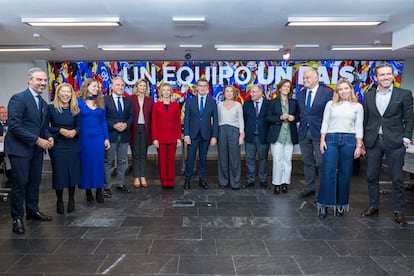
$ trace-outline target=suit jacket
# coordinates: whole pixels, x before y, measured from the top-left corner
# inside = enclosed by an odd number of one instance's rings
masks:
[[[313,103],[309,111],[306,108],[305,102],[306,100],[306,93],[307,89],[303,88],[299,93],[297,98],[300,112],[300,122],[299,126],[298,135],[299,141],[304,140],[309,127],[311,134],[314,139],[320,139],[320,133],[323,117],[323,113],[327,102],[331,100],[334,92],[330,89],[319,85]]]
[[[104,97],[104,100],[106,112],[106,118],[108,127],[108,131],[111,143],[114,143],[118,141],[118,137],[120,136],[120,142],[124,143],[128,143],[130,139],[131,133],[130,135],[130,130],[134,120],[134,110],[129,99],[124,97],[123,100],[124,106],[123,110],[122,115],[119,114],[117,108],[117,103],[115,103],[114,98],[110,95]],[[123,122],[127,124],[127,128],[123,131],[119,132],[112,127],[119,122]]]
[[[413,109],[413,100],[411,91],[394,87],[392,93],[389,103],[382,117],[376,107],[376,88],[372,89],[365,94],[364,101],[364,143],[365,147],[370,148],[374,146],[378,138],[378,132],[381,125],[384,137],[383,141],[389,148],[397,148],[401,146],[403,142],[403,137],[411,139],[414,124]]]
[[[251,143],[254,141],[254,134],[256,127],[256,120],[258,123],[258,133],[259,141],[264,144],[267,143],[267,137],[268,127],[269,127],[266,119],[268,110],[268,106],[270,101],[264,98],[263,97],[263,102],[258,116],[256,119],[256,113],[255,109],[254,102],[251,100],[246,101],[243,106],[243,113],[245,128],[245,141]]]
[[[143,113],[145,122],[146,134],[146,138],[147,146],[150,146],[152,144],[151,125],[151,114],[152,110],[153,102],[152,98],[148,97],[144,97],[143,108]],[[140,110],[140,107],[138,102],[138,98],[136,95],[132,95],[128,97],[130,99],[134,112],[134,119],[131,128],[130,144],[132,147],[135,143],[137,127],[138,127],[138,118]]]
[[[8,132],[5,139],[5,153],[9,155],[21,157],[30,157],[33,155],[33,151],[41,151],[43,150],[35,145],[39,137],[47,139],[52,137],[47,128],[47,104],[42,98],[42,111],[41,115],[34,98],[29,89],[24,91],[13,95],[10,100],[8,106]]]
[[[160,144],[173,144],[177,143],[177,140],[181,140],[181,126],[180,105],[176,102],[171,102],[168,107],[167,111],[163,102],[158,102],[154,104],[152,112],[152,136],[153,140],[158,140]]]
[[[275,143],[278,139],[282,125],[284,121],[280,120],[280,116],[283,115],[281,99],[277,98],[270,102],[266,119],[269,124],[269,128],[267,138],[267,142],[271,143]],[[289,126],[292,144],[298,144],[297,123],[300,119],[300,114],[298,104],[295,99],[288,99],[288,114],[293,115],[295,118],[293,122],[289,122]]]
[[[185,109],[184,126],[184,136],[188,136],[193,139],[200,135],[203,140],[210,140],[211,136],[212,137],[218,138],[218,118],[217,105],[215,100],[211,97],[207,95],[204,109],[203,114],[200,114],[198,102],[198,95],[193,96],[186,101]]]

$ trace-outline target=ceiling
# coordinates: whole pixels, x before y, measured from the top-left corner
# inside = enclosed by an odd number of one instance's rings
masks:
[[[50,52],[40,52],[22,53],[0,52],[0,62],[12,62],[45,60],[49,61],[138,60],[184,60],[184,55],[189,51],[193,60],[281,60],[283,52],[221,52],[215,50],[214,44],[281,44],[287,49],[291,49],[291,60],[360,59],[414,59],[414,35],[406,36],[409,41],[407,47],[392,51],[329,51],[331,44],[392,44],[393,34],[414,25],[414,0],[361,0],[356,2],[347,0],[328,1],[324,0],[185,0],[104,0],[94,1],[80,0],[62,1],[38,0],[34,1],[20,0],[0,0],[0,45],[18,45],[51,44],[55,49]],[[388,21],[378,26],[370,27],[286,27],[287,17],[296,16],[377,16],[388,16]],[[82,27],[78,28],[32,27],[21,22],[21,17],[90,17],[119,16],[123,25],[119,27]],[[166,44],[167,48],[165,52],[105,52],[98,49],[97,44]],[[202,26],[178,26],[172,22],[172,16],[205,16],[206,24]],[[87,49],[62,49],[63,44],[83,44]],[[180,48],[178,44],[203,44],[201,49],[191,49]],[[297,44],[319,44],[319,48],[293,48]]]

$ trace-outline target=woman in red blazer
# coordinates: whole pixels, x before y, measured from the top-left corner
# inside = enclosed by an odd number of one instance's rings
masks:
[[[143,187],[146,188],[148,184],[145,178],[148,146],[152,144],[151,129],[151,116],[153,101],[147,94],[148,88],[148,82],[144,79],[140,79],[134,84],[133,93],[129,98],[131,101],[134,112],[134,121],[131,128],[131,135],[130,144],[132,152],[134,183],[135,188]]]
[[[158,102],[154,103],[152,114],[152,132],[153,144],[157,149],[158,153],[160,181],[163,188],[174,188],[175,170],[175,164],[176,150],[177,146],[181,146],[181,130],[180,107],[177,102],[172,102],[171,99],[173,90],[170,84],[163,84],[160,90]]]

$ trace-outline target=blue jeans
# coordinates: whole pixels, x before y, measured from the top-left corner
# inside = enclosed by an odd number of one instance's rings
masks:
[[[353,158],[356,144],[355,133],[328,133],[325,140],[327,147],[322,157],[322,161],[323,165],[321,169],[320,188],[317,203],[322,206],[329,207],[344,207],[348,210],[349,202],[350,181],[353,169]]]

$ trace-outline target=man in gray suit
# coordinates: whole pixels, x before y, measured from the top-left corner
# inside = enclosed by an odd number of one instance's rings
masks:
[[[10,201],[11,205],[11,215],[13,219],[13,223],[12,232],[19,234],[23,234],[25,230],[22,219],[24,214],[24,209],[26,209],[26,220],[52,221],[52,217],[44,214],[40,211],[38,206],[39,198],[39,187],[41,180],[44,151],[53,147],[54,141],[47,128],[47,103],[42,99],[41,94],[47,86],[47,75],[41,68],[33,68],[28,71],[27,79],[28,87],[25,91],[13,95],[8,104],[9,117],[8,124],[8,132],[5,139],[5,151],[8,155],[10,159],[12,171],[12,180]]]
[[[394,87],[393,84],[394,78],[392,65],[386,63],[381,63],[374,70],[377,87],[367,92],[364,99],[364,144],[366,149],[367,167],[367,177],[370,206],[361,213],[361,217],[376,216],[379,212],[379,178],[381,170],[382,160],[384,153],[387,160],[388,169],[392,182],[392,194],[394,214],[394,221],[401,225],[406,225],[407,222],[403,215],[404,204],[403,167],[405,153],[412,135],[414,121],[413,112],[413,99],[410,91]]]

